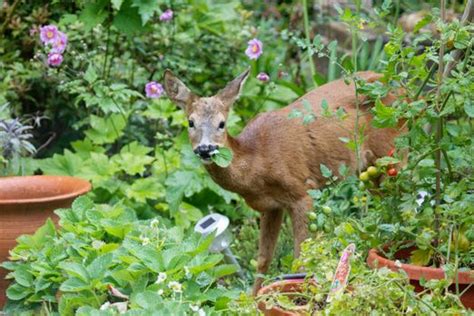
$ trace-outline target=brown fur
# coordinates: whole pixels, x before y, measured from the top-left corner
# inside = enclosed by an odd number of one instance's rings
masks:
[[[344,163],[354,171],[357,170],[355,153],[349,149],[341,142],[340,137],[352,138],[355,126],[356,102],[354,85],[346,85],[341,79],[316,88],[288,106],[281,109],[260,114],[247,125],[240,135],[234,138],[227,134],[215,136],[214,143],[230,148],[235,153],[230,167],[222,168],[214,164],[204,165],[212,178],[223,188],[240,194],[250,207],[262,213],[260,223],[260,235],[258,265],[258,273],[265,273],[270,265],[282,221],[283,211],[287,210],[292,220],[295,256],[299,256],[300,244],[307,236],[307,217],[305,213],[311,209],[312,202],[306,191],[324,186],[326,181],[321,174],[320,165],[324,164],[336,174],[339,166]],[[366,98],[362,96],[358,99],[363,113],[359,119],[359,126],[364,126],[365,141],[361,153],[361,169],[380,157],[385,156],[394,145],[394,139],[400,132],[396,129],[375,129],[370,125],[371,116],[367,111]],[[197,120],[209,120],[213,125],[224,116],[226,120],[230,104],[237,98],[231,92],[223,99],[222,92],[215,97],[203,98],[200,102],[193,98],[191,104],[186,107],[187,117],[193,117]],[[302,99],[309,101],[317,115],[316,120],[307,125],[302,124],[302,119],[289,119],[289,115],[293,108],[302,109]],[[342,106],[349,117],[342,121],[335,117],[325,118],[319,115],[323,98],[327,101],[331,112]],[[241,75],[222,91],[233,91],[237,96],[244,79]],[[370,72],[359,72],[358,76],[369,82],[379,79],[380,75]],[[189,134],[194,148],[200,140],[195,135]],[[255,292],[260,286],[262,279],[258,279],[254,288]],[[393,103],[393,97],[388,97],[386,103]]]

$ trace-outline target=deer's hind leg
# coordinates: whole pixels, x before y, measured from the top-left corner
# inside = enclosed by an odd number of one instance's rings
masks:
[[[257,274],[264,274],[267,272],[272,260],[283,218],[283,209],[278,209],[276,210],[262,212],[260,218],[260,236],[258,254],[258,259]],[[253,292],[254,296],[260,288],[263,281],[263,277],[257,277],[254,285]]]

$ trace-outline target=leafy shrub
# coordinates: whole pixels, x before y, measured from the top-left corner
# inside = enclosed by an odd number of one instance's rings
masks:
[[[108,306],[107,302],[126,302],[131,315],[143,315],[160,310],[162,316],[172,311],[174,315],[184,315],[191,312],[190,305],[201,306],[207,312],[226,308],[226,304],[239,293],[218,284],[218,279],[236,271],[236,266],[221,264],[223,256],[219,254],[209,254],[207,249],[213,239],[212,235],[205,238],[195,235],[185,236],[181,227],[166,228],[158,219],[148,220],[138,220],[134,211],[121,204],[111,206],[95,204],[85,196],[75,200],[71,209],[56,210],[61,228],[56,230],[51,219],[33,235],[20,236],[19,243],[11,253],[11,262],[5,262],[2,266],[12,271],[8,276],[14,281],[7,290],[7,295],[10,300],[4,311],[14,314],[24,311],[51,313],[57,311],[61,315],[73,315],[77,308],[77,315],[84,315]]]

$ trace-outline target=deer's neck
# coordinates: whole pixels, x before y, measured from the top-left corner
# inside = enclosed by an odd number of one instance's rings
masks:
[[[226,146],[233,151],[233,158],[231,164],[225,168],[220,167],[215,164],[206,165],[205,167],[215,182],[225,189],[243,195],[248,191],[251,181],[251,175],[250,171],[251,165],[250,157],[252,157],[252,148],[245,142],[238,138],[234,138],[227,134]]]

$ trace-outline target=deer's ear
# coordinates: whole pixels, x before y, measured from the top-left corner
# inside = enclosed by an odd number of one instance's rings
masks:
[[[233,80],[227,84],[227,86],[219,92],[216,96],[223,102],[226,107],[230,107],[238,98],[241,92],[243,86],[249,74],[250,70],[251,69],[247,69],[246,71],[241,74]]]
[[[187,88],[185,84],[181,81],[167,68],[164,75],[164,88],[169,98],[177,105],[182,109],[186,111],[186,108],[192,101],[195,96],[191,91],[191,90]]]

